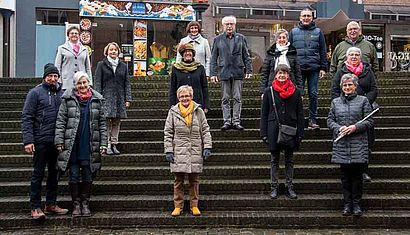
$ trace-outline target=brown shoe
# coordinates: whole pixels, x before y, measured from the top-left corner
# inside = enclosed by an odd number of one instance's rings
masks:
[[[68,213],[68,209],[61,208],[57,205],[46,205],[44,211],[45,214],[51,214],[64,215]]]
[[[41,209],[42,208],[35,208],[37,209],[32,209],[31,212],[32,219],[36,220],[40,220],[45,219],[46,216],[45,215]]]

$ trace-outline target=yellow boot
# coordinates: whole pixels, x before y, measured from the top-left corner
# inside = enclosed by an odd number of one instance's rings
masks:
[[[182,211],[184,210],[181,208],[176,207],[173,211],[171,215],[177,217],[175,216],[180,216]]]
[[[197,208],[199,207],[192,207],[191,210],[193,216],[197,216],[201,215],[201,213],[199,209]]]

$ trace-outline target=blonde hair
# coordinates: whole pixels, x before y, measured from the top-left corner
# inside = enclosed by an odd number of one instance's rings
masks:
[[[193,88],[191,86],[187,85],[182,85],[184,86],[180,86],[177,90],[177,98],[179,98],[180,93],[187,91],[190,95],[192,98],[193,96]]]
[[[104,48],[104,56],[107,56],[108,54],[108,50],[111,45],[113,45],[117,48],[118,52],[119,55],[121,52],[121,50],[119,46],[116,42],[111,42],[107,44]]]

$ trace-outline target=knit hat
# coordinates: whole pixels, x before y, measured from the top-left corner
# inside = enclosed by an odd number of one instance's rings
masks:
[[[193,54],[193,57],[195,57],[195,54],[196,52],[193,45],[194,44],[188,43],[184,44],[181,44],[178,50],[178,51],[182,57],[184,55],[182,54],[186,51],[184,50],[191,50]]]
[[[52,63],[49,63],[44,66],[44,70],[43,79],[50,74],[55,73],[53,74],[58,74],[59,77],[60,75],[58,68]]]
[[[79,79],[80,80],[83,76],[84,77],[88,80],[89,83],[90,81],[88,74],[83,71],[79,71],[75,73],[73,77],[73,81],[74,87],[77,83]]]

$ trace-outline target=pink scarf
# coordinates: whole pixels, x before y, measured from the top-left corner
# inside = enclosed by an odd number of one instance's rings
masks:
[[[360,64],[358,66],[354,66],[347,63],[347,60],[345,63],[347,69],[357,76],[359,76],[363,71],[363,64],[361,61]]]
[[[82,94],[77,91],[75,91],[75,95],[81,100],[87,100],[92,96],[92,92],[91,89],[89,89],[86,94]]]
[[[80,44],[78,43],[74,44],[73,45],[73,50],[76,55],[78,55],[78,54],[80,50]]]

